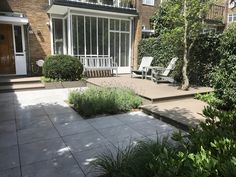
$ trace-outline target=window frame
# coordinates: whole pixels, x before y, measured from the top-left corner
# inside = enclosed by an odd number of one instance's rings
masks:
[[[144,5],[153,6],[155,5],[155,0],[142,0],[142,4]],[[152,1],[150,4],[149,1]]]
[[[228,23],[236,22],[236,13],[230,13],[232,14],[228,14]],[[231,19],[231,20],[230,21],[230,19]]]

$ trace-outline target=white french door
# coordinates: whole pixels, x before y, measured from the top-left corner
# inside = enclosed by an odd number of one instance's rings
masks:
[[[14,48],[15,59],[16,75],[25,75],[27,74],[26,61],[25,44],[25,39],[24,34],[23,25],[12,25],[13,34],[13,38]]]

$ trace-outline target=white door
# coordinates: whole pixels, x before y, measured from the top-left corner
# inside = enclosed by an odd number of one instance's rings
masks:
[[[23,29],[23,25],[13,25],[13,37],[14,47],[15,59],[16,75],[26,75],[27,73],[26,62],[25,45],[24,33]]]

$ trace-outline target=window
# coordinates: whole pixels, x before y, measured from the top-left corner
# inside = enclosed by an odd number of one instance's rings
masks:
[[[52,19],[53,33],[53,42],[54,54],[63,54],[63,20],[61,19]]]
[[[82,16],[72,15],[72,30],[73,36],[72,40],[73,54],[76,56],[110,56],[114,58],[119,67],[128,67],[130,59],[130,28],[131,28],[129,20],[111,19],[99,17]]]
[[[228,22],[236,22],[236,14],[229,14],[228,17]]]
[[[15,47],[16,53],[22,53],[23,52],[22,37],[22,33],[21,26],[14,26],[14,30],[15,40]]]
[[[154,6],[154,1],[156,0],[143,0],[143,4],[148,5]]]

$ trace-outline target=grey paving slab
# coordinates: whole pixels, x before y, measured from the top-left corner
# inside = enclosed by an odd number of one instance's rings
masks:
[[[69,154],[70,156],[69,148],[66,147],[61,138],[57,138],[53,139],[47,140],[33,143],[20,145],[20,154],[21,164],[24,165],[33,163],[45,160],[48,160],[53,158],[57,156],[65,156]]]
[[[80,166],[86,175],[88,177],[94,177],[102,173],[99,171],[100,170],[95,168],[92,163],[96,160],[98,156],[104,153],[108,153],[115,156],[117,150],[114,146],[108,145],[109,146],[105,146],[98,148],[96,148],[81,152],[73,152],[74,155]]]
[[[59,135],[57,131],[52,127],[50,128],[32,128],[20,130],[18,132],[18,136],[19,144],[23,144],[32,142],[36,142],[37,141],[50,139],[54,138],[59,137]]]
[[[67,105],[57,104],[52,104],[50,105],[43,105],[44,108],[48,115],[52,115],[57,114],[57,115],[61,113],[61,114],[64,113],[72,113],[75,111]]]
[[[16,125],[18,130],[32,128],[49,128],[53,126],[51,122],[48,117],[49,116],[41,116],[37,117],[27,117],[19,119],[16,119]]]
[[[65,158],[63,157],[59,157],[49,160],[40,162],[25,166],[22,167],[22,177],[84,177],[84,175],[82,171],[72,156],[69,156]]]
[[[79,114],[74,111],[74,112],[59,113],[51,114],[50,113],[49,117],[53,123],[58,124],[64,123],[77,121],[79,120],[83,120],[83,119]]]
[[[68,123],[56,124],[55,125],[61,136],[71,135],[73,134],[89,131],[94,129],[87,121],[83,120],[79,121],[69,122]]]
[[[169,127],[167,127],[168,129],[163,128],[159,127],[152,126],[151,124],[145,121],[141,121],[143,122],[137,122],[133,124],[128,125],[130,126],[130,127],[144,136],[156,135],[154,134],[158,133],[161,133],[165,131],[168,132],[170,130]]]
[[[72,151],[75,152],[79,151],[83,151],[94,148],[98,148],[104,145],[108,145],[109,144],[108,140],[106,140],[99,132],[95,130],[90,130],[92,131],[87,131],[85,132],[72,135],[63,137],[64,140],[67,146],[69,146]]]
[[[0,172],[0,177],[21,177],[21,174],[20,169],[18,166],[17,168],[13,168],[1,171]]]
[[[114,127],[111,127],[97,130],[111,142],[115,144],[125,139],[131,140],[134,139],[139,139],[143,137],[143,135],[142,135],[128,126],[125,125]]]
[[[9,169],[12,168],[17,167],[19,166],[19,162],[18,147],[16,146],[12,146],[10,147],[0,148],[0,171],[3,170]]]
[[[14,120],[15,118],[15,112],[11,111],[2,111],[1,109],[0,113],[1,112],[0,118],[0,122],[5,121]]]
[[[10,133],[0,133],[0,148],[3,147],[7,147],[15,145],[17,145],[17,137],[16,132],[12,132]]]
[[[105,117],[97,118],[89,119],[88,121],[91,125],[97,129],[107,128],[110,127],[124,125],[124,123],[123,123],[119,120],[112,116],[107,116]]]
[[[0,101],[1,112],[14,112],[15,111],[15,107],[14,104],[13,104],[10,102],[5,102],[5,105],[4,102],[2,102]]]
[[[5,121],[0,123],[0,134],[5,133],[7,133],[16,132],[16,128],[15,121],[13,120],[9,121]]]
[[[8,105],[15,104],[14,107],[5,105],[3,109],[0,108],[0,176],[18,177],[19,168],[19,152],[22,172],[22,177],[83,177],[85,172],[88,177],[96,176],[99,174],[90,170],[91,162],[102,152],[107,152],[109,148],[112,154],[117,153],[117,148],[124,148],[129,144],[135,145],[137,141],[147,137],[154,138],[157,129],[163,136],[175,129],[174,128],[143,113],[139,112],[135,112],[110,116],[106,116],[94,119],[85,120],[72,109],[63,101],[67,99],[69,89],[59,89],[57,90],[29,91],[25,92],[17,92],[7,96],[0,94],[0,105],[2,101],[1,98],[6,101]],[[19,141],[20,150],[18,150],[17,141],[17,136]],[[73,154],[76,160],[71,156]]]
[[[124,114],[120,114],[113,116],[116,118],[123,122],[123,123],[128,124],[132,124],[136,122],[145,121],[152,119],[156,119],[154,118],[153,117],[146,114],[142,112],[138,111],[139,112],[132,112]]]
[[[151,119],[153,120],[148,120],[147,123],[154,127],[158,130],[159,133],[166,132],[171,132],[180,130],[178,129],[173,126],[161,121],[157,119]]]
[[[20,108],[19,107],[16,111],[16,118],[19,119],[29,118],[41,116],[45,116],[47,115],[45,111],[41,105],[37,105],[35,106],[28,106]]]

